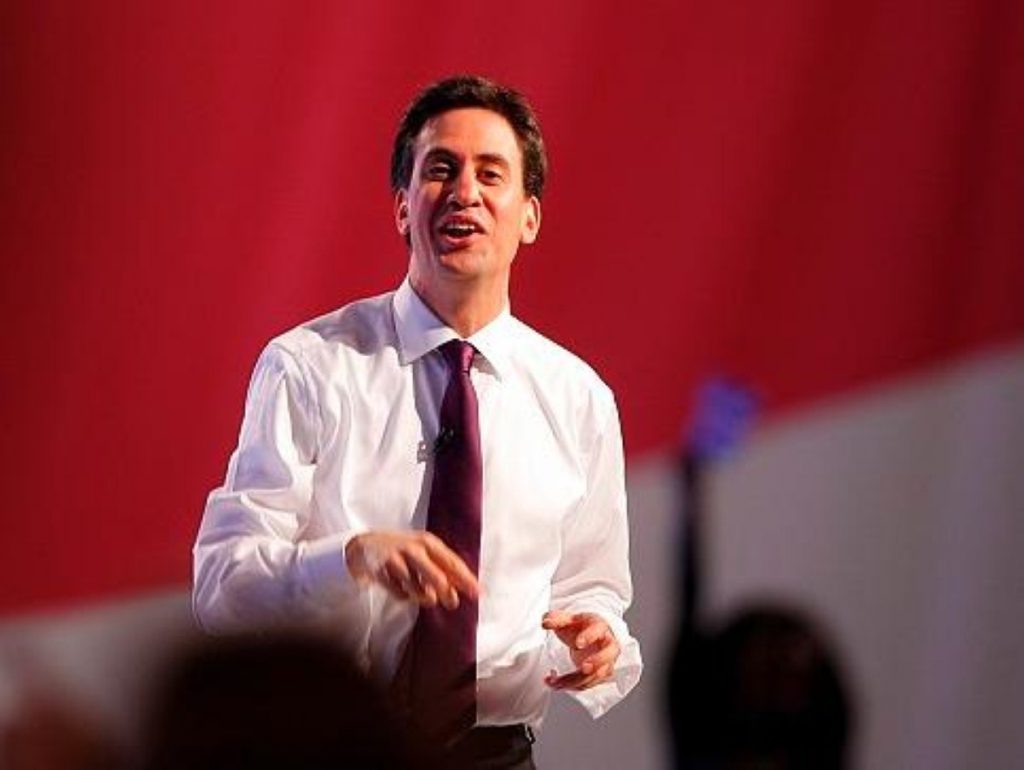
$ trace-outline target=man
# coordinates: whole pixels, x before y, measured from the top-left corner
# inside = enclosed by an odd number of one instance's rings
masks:
[[[538,237],[546,159],[534,113],[519,94],[479,77],[457,77],[434,84],[416,97],[399,126],[392,161],[395,225],[409,247],[408,277],[396,292],[356,302],[278,337],[264,350],[252,379],[241,435],[224,486],[211,493],[196,544],[194,606],[200,622],[211,631],[271,622],[322,622],[340,634],[371,673],[414,693],[418,677],[446,667],[442,659],[461,643],[422,642],[431,632],[471,635],[470,723],[443,733],[446,743],[516,758],[503,766],[530,767],[528,741],[522,758],[522,738],[541,723],[551,690],[566,690],[596,717],[622,698],[640,677],[640,652],[621,617],[631,598],[621,438],[613,395],[587,365],[509,314],[509,273],[519,246]],[[434,525],[462,507],[476,511],[477,524]],[[444,709],[412,697],[413,714],[426,718]],[[466,614],[472,629],[459,629]]]

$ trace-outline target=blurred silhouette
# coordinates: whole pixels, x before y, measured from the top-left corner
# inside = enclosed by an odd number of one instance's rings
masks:
[[[738,383],[717,378],[701,387],[692,424],[684,434],[680,470],[682,500],[681,543],[678,594],[681,604],[669,680],[669,719],[677,767],[687,770],[838,770],[844,766],[851,720],[847,695],[834,654],[815,624],[796,609],[769,604],[751,607],[711,630],[703,617],[704,563],[702,548],[707,521],[703,505],[703,475],[709,464],[730,457],[750,429],[756,410],[756,397]]]
[[[349,768],[436,768],[437,762],[421,751],[406,725],[394,714],[384,695],[333,642],[318,636],[277,633],[263,636],[238,636],[206,640],[174,662],[159,693],[152,717],[143,766],[147,770],[231,770]]]
[[[0,734],[0,766],[6,770],[115,770],[126,766],[121,750],[92,719],[67,703],[52,696],[32,693],[19,704],[15,714],[8,720]]]
[[[679,620],[679,632],[682,638],[695,633],[701,609],[703,566],[702,548],[705,524],[703,478],[705,469],[709,464],[726,460],[734,454],[751,429],[758,407],[757,399],[752,390],[729,378],[720,376],[706,380],[698,389],[692,419],[683,431],[680,457],[681,507],[681,549],[678,593],[682,602]]]
[[[719,770],[838,770],[845,767],[846,748],[852,722],[845,687],[833,652],[813,623],[797,611],[779,606],[761,605],[739,612],[713,633],[691,639],[678,647],[671,674],[670,713],[677,768]]]

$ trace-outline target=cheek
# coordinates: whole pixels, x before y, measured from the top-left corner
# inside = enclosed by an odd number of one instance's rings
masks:
[[[429,201],[420,198],[410,202],[409,219],[410,228],[413,229],[423,231],[429,230],[431,218],[431,209]]]
[[[493,215],[496,221],[500,223],[503,227],[508,229],[518,227],[522,219],[523,210],[516,200],[510,197],[506,198],[504,197],[495,201],[491,209]]]
[[[509,237],[518,240],[525,234],[527,226],[527,212],[522,206],[510,206],[505,215],[506,229]]]

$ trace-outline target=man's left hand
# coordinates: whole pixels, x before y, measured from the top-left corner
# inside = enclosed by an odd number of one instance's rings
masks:
[[[545,614],[542,620],[542,627],[555,633],[561,642],[567,645],[576,670],[559,676],[553,670],[545,679],[545,683],[553,689],[584,690],[611,679],[616,661],[620,653],[620,646],[607,623],[596,613],[574,613],[558,610],[552,610]]]

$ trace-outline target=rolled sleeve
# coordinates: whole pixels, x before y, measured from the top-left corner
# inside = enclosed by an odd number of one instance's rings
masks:
[[[612,680],[582,691],[566,691],[597,719],[625,696],[638,683],[642,669],[642,660],[638,641],[632,637],[623,616],[633,597],[628,557],[629,544],[622,441],[617,410],[611,400],[589,456],[587,494],[565,530],[563,553],[552,584],[552,608],[574,613],[591,612],[599,615],[606,621],[620,646]],[[550,667],[562,673],[574,668],[568,649],[551,633],[546,647]]]
[[[315,394],[308,384],[300,362],[291,353],[272,343],[259,358],[250,384],[238,447],[232,455],[224,485],[210,493],[193,552],[193,607],[198,622],[210,632],[281,623],[312,621],[354,588],[344,560],[344,546],[353,533],[340,533],[314,540],[303,540],[300,536],[309,518],[317,456],[318,415]]]

